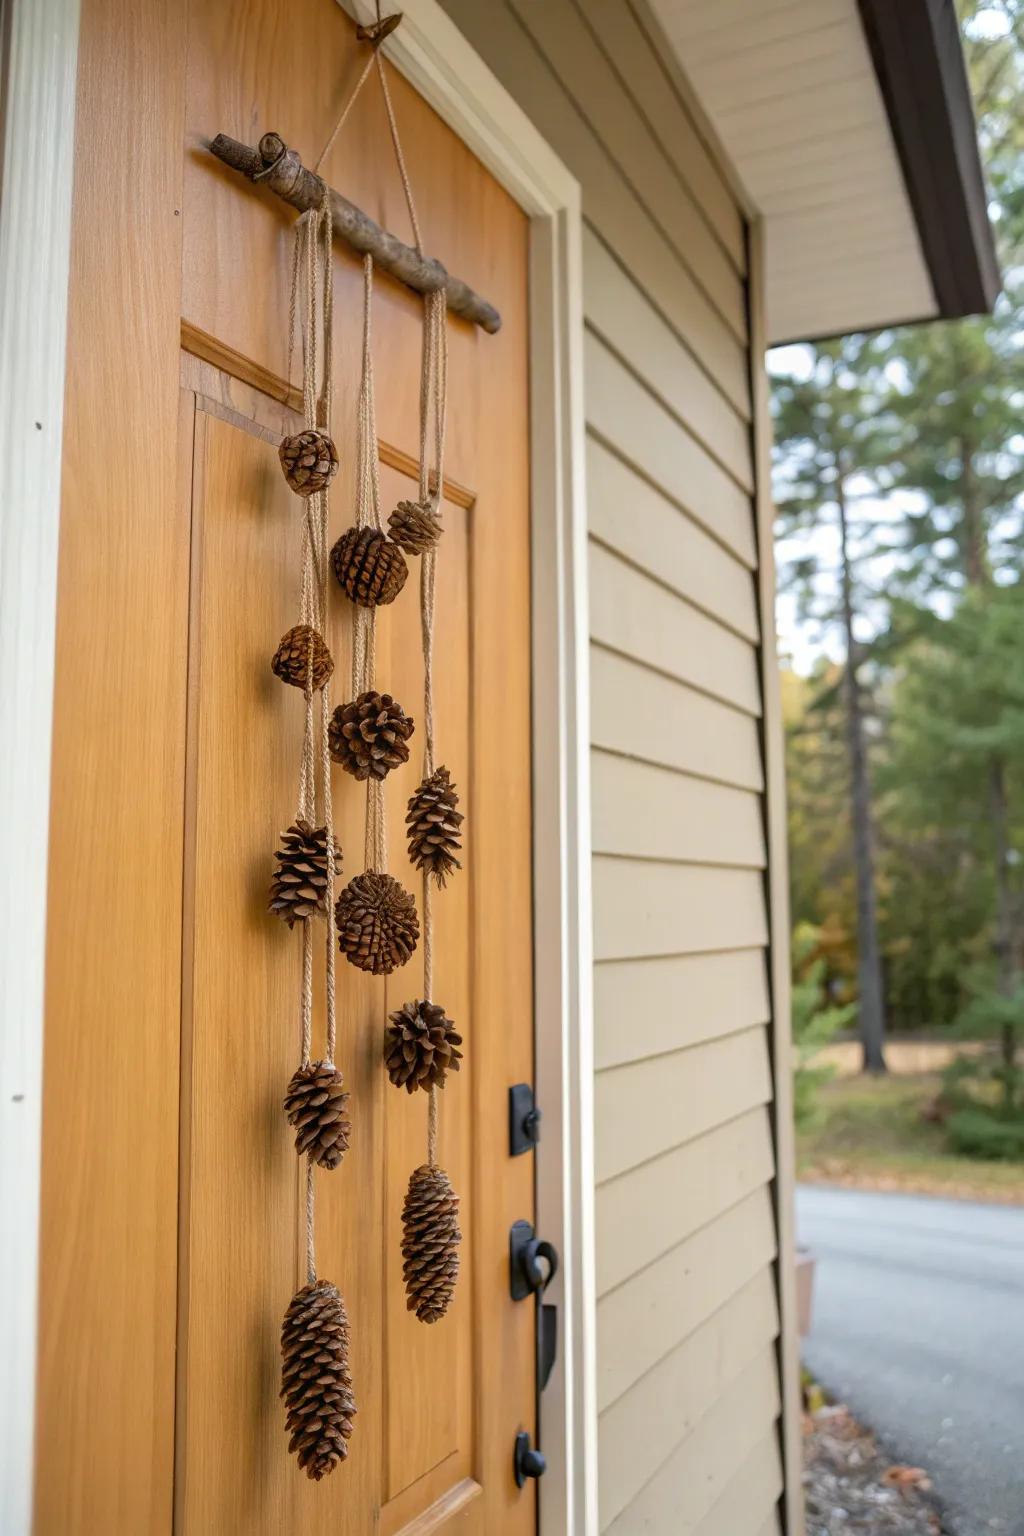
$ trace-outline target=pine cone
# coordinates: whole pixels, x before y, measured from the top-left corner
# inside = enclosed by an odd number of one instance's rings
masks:
[[[416,868],[425,870],[440,886],[444,886],[447,877],[462,865],[455,855],[461,846],[459,829],[465,817],[457,811],[458,795],[447,768],[442,766],[422,782],[409,802],[406,820],[410,860]]]
[[[333,674],[334,662],[326,644],[316,630],[307,625],[298,625],[289,630],[282,639],[272,659],[271,666],[275,675],[284,682],[304,690],[311,681],[313,691],[321,690]]]
[[[429,502],[417,502],[402,500],[388,518],[389,531],[392,541],[410,555],[421,555],[427,553],[437,543],[442,531],[441,519]]]
[[[288,485],[297,494],[306,498],[324,489],[333,478],[339,466],[337,453],[331,437],[319,431],[308,429],[297,434],[285,437],[279,447],[279,457]]]
[[[403,1210],[403,1271],[407,1296],[407,1310],[414,1310],[420,1322],[432,1323],[443,1317],[448,1309],[459,1271],[458,1244],[462,1241],[458,1225],[458,1199],[444,1170],[424,1164],[415,1170],[410,1179]]]
[[[371,690],[363,693],[354,701],[336,708],[329,723],[328,742],[331,757],[358,780],[383,779],[389,771],[409,760],[409,749],[406,743],[414,729],[414,721],[391,696]]]
[[[355,878],[343,889],[335,906],[340,950],[352,964],[375,975],[386,974],[405,964],[415,949],[419,935],[419,924],[413,897],[390,875],[370,870]]]
[[[295,1147],[300,1156],[309,1154],[318,1165],[329,1170],[337,1167],[349,1145],[351,1126],[346,1111],[350,1095],[344,1088],[343,1075],[329,1061],[312,1061],[298,1068],[291,1078],[284,1102],[286,1117],[296,1131]]]
[[[269,910],[278,914],[290,927],[316,914],[326,916],[329,883],[327,861],[327,827],[314,828],[301,817],[282,834],[281,847],[275,854],[278,866],[273,875]],[[340,875],[342,858],[340,846],[334,839],[334,874]]]
[[[418,1088],[443,1087],[448,1070],[458,1071],[462,1053],[457,1047],[463,1042],[453,1022],[446,1017],[443,1008],[430,1002],[419,1000],[405,1003],[400,1010],[391,1013],[386,1033],[385,1060],[391,1082],[397,1087],[405,1087],[410,1094]]]
[[[287,1407],[286,1427],[290,1435],[289,1447],[310,1479],[318,1481],[346,1458],[356,1409],[349,1363],[349,1328],[344,1302],[335,1285],[319,1279],[297,1291],[288,1308],[281,1330],[282,1376],[281,1395]]]
[[[408,576],[408,568],[401,550],[375,527],[351,527],[336,542],[331,553],[332,566],[339,584],[352,601],[362,606],[371,607],[392,603],[402,589]]]

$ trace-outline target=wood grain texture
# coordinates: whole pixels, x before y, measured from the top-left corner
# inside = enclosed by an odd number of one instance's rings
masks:
[[[66,1446],[65,1476],[40,1469],[36,1527],[48,1533],[202,1531],[349,1536],[534,1530],[536,1489],[515,1490],[509,1448],[519,1425],[534,1428],[533,1314],[507,1297],[507,1228],[533,1209],[531,1162],[506,1157],[506,1086],[532,1076],[530,678],[527,224],[522,212],[402,80],[392,83],[423,214],[500,299],[506,327],[492,339],[461,323],[451,326],[451,488],[439,574],[437,738],[469,812],[465,875],[438,899],[437,985],[470,1042],[466,1067],[444,1100],[440,1152],[462,1198],[463,1277],[450,1317],[429,1330],[405,1313],[397,1226],[408,1173],[424,1157],[426,1102],[390,1090],[379,1059],[384,1013],[422,988],[419,960],[386,985],[339,967],[339,1058],[353,1091],[354,1143],[340,1170],[318,1176],[318,1260],[350,1304],[358,1414],[351,1458],[326,1485],[309,1485],[289,1458],[277,1394],[279,1319],[301,1278],[301,1177],[279,1101],[298,1052],[298,939],[264,912],[273,846],[294,810],[302,699],[270,676],[268,658],[296,608],[300,522],[277,465],[276,442],[295,421],[285,328],[290,223],[204,164],[195,146],[214,121],[253,130],[249,103],[262,102],[306,144],[325,135],[356,60],[352,25],[333,0],[302,0],[289,11],[302,45],[281,48],[279,0],[195,2],[188,23],[164,6],[85,7],[81,133],[120,132],[153,167],[145,198],[80,162],[71,338],[57,697],[49,993],[56,1020],[48,1032],[43,1361],[39,1443]],[[385,498],[409,495],[417,468],[420,307],[386,279],[376,292],[378,422]],[[337,433],[343,461],[332,509],[336,534],[352,517],[360,268],[337,255]],[[385,219],[401,195],[379,100],[368,94],[342,156]],[[378,665],[417,718],[423,682],[416,583],[381,619]],[[411,764],[387,787],[393,870],[418,892],[404,855],[403,810],[420,768],[416,739]],[[337,774],[335,806],[349,876],[360,868],[363,789]],[[350,609],[333,595],[330,624],[339,696],[346,692]],[[493,731],[497,698],[509,735]]]
[[[758,1105],[721,1125],[602,1184],[596,1195],[598,1296],[603,1296],[770,1180],[774,1170],[769,1118],[764,1106]]]
[[[768,1022],[770,1010],[765,960],[760,948],[717,953],[603,962],[595,971],[595,1065],[598,1070],[667,1053]]]
[[[611,1520],[625,1508],[698,1423],[708,1403],[722,1395],[733,1381],[774,1339],[779,1323],[770,1271],[765,1266],[681,1344],[667,1354],[600,1416],[600,1505],[602,1521]]]
[[[596,1170],[599,1183],[614,1177],[769,1100],[771,1087],[764,1029],[757,1028],[683,1051],[599,1073],[595,1086],[595,1114],[597,1123],[606,1128],[597,1145]]]
[[[693,1432],[657,1471],[622,1514],[603,1529],[613,1536],[630,1536],[639,1529],[653,1536],[693,1536],[727,1489],[736,1493],[732,1524],[719,1526],[720,1536],[736,1536],[760,1522],[766,1502],[764,1478],[746,1478],[746,1464],[766,1441],[774,1447],[774,1431],[765,1436],[765,1425],[771,1426],[778,1411],[778,1393],[773,1352],[770,1347],[761,1351],[699,1422]]]
[[[764,785],[757,720],[650,669],[634,658],[616,654],[599,645],[591,646],[591,729],[593,745],[632,758],[660,764],[741,788],[759,789]]]
[[[177,10],[158,0],[84,0],[81,14],[58,594],[48,905],[35,1528],[43,1536],[91,1536],[98,1531],[162,1532],[170,1522],[173,1452],[178,1043],[188,538],[178,510],[178,298],[180,286],[181,129],[185,84],[185,36]],[[96,155],[97,144],[132,142],[130,157]],[[46,1448],[60,1444],[62,1472],[56,1476]],[[139,102],[146,102],[145,131],[139,132]]]

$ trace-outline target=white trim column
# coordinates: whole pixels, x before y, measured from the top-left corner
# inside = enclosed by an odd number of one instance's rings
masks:
[[[79,10],[79,0],[4,0],[2,30],[6,40],[0,96],[3,160],[0,188],[0,811],[4,855],[0,865],[0,1357],[5,1389],[0,1396],[0,1527],[7,1536],[27,1536],[31,1528],[36,1351],[47,850],[60,488]]]

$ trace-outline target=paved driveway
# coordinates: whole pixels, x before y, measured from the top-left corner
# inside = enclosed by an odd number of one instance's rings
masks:
[[[804,1350],[807,1363],[824,1386],[878,1431],[898,1460],[929,1467],[955,1536],[1024,1536],[1024,1209],[976,1205],[918,1197],[802,1186],[797,1194],[797,1236],[818,1255],[813,1328]]]

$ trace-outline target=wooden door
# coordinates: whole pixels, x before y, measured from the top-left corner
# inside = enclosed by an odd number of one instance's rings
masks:
[[[516,1429],[534,1429],[534,1309],[508,1298],[508,1227],[533,1211],[532,1159],[507,1157],[507,1087],[532,1075],[526,218],[403,79],[391,80],[427,245],[503,311],[496,338],[452,320],[445,526],[438,568],[436,713],[438,748],[459,786],[466,815],[464,870],[436,900],[435,992],[466,1035],[464,1071],[443,1092],[440,1158],[461,1197],[462,1273],[449,1317],[428,1328],[405,1309],[400,1250],[401,1198],[425,1147],[426,1097],[393,1090],[381,1063],[385,1014],[422,991],[421,956],[384,982],[339,962],[339,1060],[352,1093],[353,1145],[339,1169],[317,1175],[317,1266],[347,1297],[358,1413],[348,1461],[322,1484],[308,1483],[288,1454],[278,1391],[280,1318],[303,1277],[301,1175],[279,1104],[297,1056],[298,937],[265,912],[273,849],[294,811],[302,698],[271,677],[268,657],[297,614],[299,515],[277,467],[276,442],[298,424],[297,377],[285,379],[291,211],[213,162],[202,143],[220,130],[251,143],[270,128],[315,159],[364,57],[336,0],[192,0],[187,20],[170,26],[162,4],[84,3],[59,609],[49,948],[36,1530],[104,1536],[524,1532],[536,1528],[534,1489],[516,1490],[511,1460]],[[419,299],[379,274],[374,313],[377,425],[386,505],[414,492],[418,455]],[[407,232],[383,107],[371,81],[323,168],[328,180],[389,228]],[[332,539],[352,521],[362,268],[336,248],[336,437],[343,461],[332,497]],[[379,621],[377,680],[420,716],[422,666],[415,576]],[[410,763],[386,781],[391,870],[418,892],[404,847],[404,807],[420,775],[416,735]],[[335,769],[335,806],[346,880],[361,869],[364,788]],[[347,698],[351,608],[334,590],[328,639],[337,663],[335,698]],[[89,145],[129,143],[137,174],[97,170]]]

